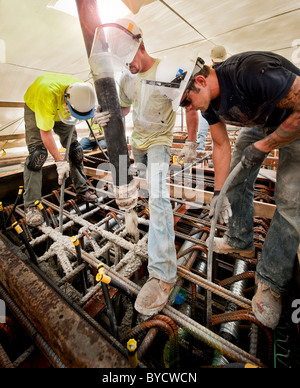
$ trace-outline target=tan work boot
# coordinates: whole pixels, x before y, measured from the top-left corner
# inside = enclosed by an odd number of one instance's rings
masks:
[[[245,257],[250,258],[254,257],[255,252],[254,249],[250,250],[236,249],[230,246],[224,239],[225,238],[220,238],[214,237],[214,240],[213,251],[217,253],[222,254],[237,253]],[[209,248],[209,243],[210,239],[209,237],[206,241],[207,248],[208,246]]]
[[[98,199],[97,195],[88,190],[87,191],[77,194],[77,197],[82,200],[86,202],[97,202],[98,200]]]
[[[278,324],[281,316],[282,308],[282,297],[271,289],[270,287],[264,284],[257,279],[256,280],[257,286],[257,290],[255,295],[252,300],[252,308],[253,312],[258,320],[265,326],[270,328],[274,330]]]
[[[33,206],[33,207],[24,207],[26,224],[29,226],[35,227],[43,224],[44,220],[44,218],[41,212],[37,207]]]
[[[170,293],[175,283],[167,283],[161,280],[154,278],[149,278],[140,291],[138,295],[134,306],[136,310],[140,313],[144,315],[151,316],[156,314],[161,311],[166,304],[167,304]]]

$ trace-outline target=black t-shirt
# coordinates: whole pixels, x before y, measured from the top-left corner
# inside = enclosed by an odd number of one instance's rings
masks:
[[[296,75],[300,75],[300,69],[293,65],[290,61],[279,55],[269,52],[245,52],[245,53],[234,55],[222,63],[214,66],[219,83],[221,95],[220,101],[213,100],[207,110],[203,115],[211,126],[221,121],[237,126],[251,126],[270,127],[275,130],[291,113],[291,111],[277,108],[276,104],[284,98],[290,89],[295,79]]]

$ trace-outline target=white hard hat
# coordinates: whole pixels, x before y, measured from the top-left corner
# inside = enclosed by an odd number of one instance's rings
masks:
[[[211,52],[210,56],[212,60],[216,63],[220,63],[226,60],[227,56],[227,53],[225,47],[218,45],[219,46],[215,46],[211,51]]]
[[[93,117],[96,101],[96,95],[93,88],[90,84],[81,82],[77,82],[70,85],[67,89],[65,96],[68,107],[72,116],[78,119],[83,120],[87,120]]]
[[[156,81],[167,82],[164,85],[164,95],[172,101],[173,110],[176,111],[179,107],[181,98],[190,80],[196,72],[200,71],[204,64],[203,60],[197,56],[197,54],[189,49],[181,49],[170,55],[163,58],[158,66],[156,76]]]
[[[119,19],[114,23],[109,23],[99,26],[96,30],[90,57],[90,64],[93,71],[98,74],[102,72],[108,72],[110,66],[112,71],[118,71],[127,66],[132,62],[142,41],[142,31],[133,20],[124,18],[125,19]]]

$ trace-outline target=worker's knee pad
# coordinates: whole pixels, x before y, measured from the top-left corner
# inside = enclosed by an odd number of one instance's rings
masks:
[[[38,146],[37,146],[32,150],[31,150],[29,155],[27,158],[25,163],[28,169],[32,171],[40,171],[46,161],[48,156],[48,152],[46,148],[42,145]]]
[[[79,142],[77,141],[73,143],[72,143],[70,147],[69,157],[72,163],[73,163],[76,165],[80,165],[83,161],[84,156],[83,149]]]

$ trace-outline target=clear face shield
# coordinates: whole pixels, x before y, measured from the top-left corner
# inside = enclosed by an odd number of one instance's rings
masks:
[[[142,39],[142,35],[133,33],[128,29],[117,23],[109,23],[99,26],[96,30],[89,61],[90,66],[96,78],[103,78],[113,73],[122,71],[127,68],[128,70],[128,65],[132,62],[140,45]]]
[[[80,120],[76,118],[71,116],[67,118],[63,118],[61,114],[60,113],[59,108],[58,110],[58,115],[61,121],[65,124],[71,126],[75,126],[79,124],[82,120]]]
[[[70,110],[69,110],[67,102],[65,100],[65,102],[62,108],[64,109],[59,109],[58,107],[57,111],[58,115],[61,121],[62,122],[67,125],[71,126],[75,126],[79,124],[82,120],[79,119],[72,116]],[[66,94],[63,96],[66,98],[69,96]]]
[[[162,125],[167,125],[161,114],[163,111],[163,107],[172,106],[173,111],[177,111],[179,107],[184,92],[193,78],[193,75],[200,71],[204,65],[204,61],[190,50],[185,50],[183,49],[167,56],[161,60],[157,68],[156,75],[156,80],[141,80],[140,101],[138,116],[139,120],[145,123],[157,124]]]
[[[145,79],[141,81],[140,100],[138,113],[138,117],[141,122],[163,126],[169,125],[168,124],[166,113],[172,104],[172,110],[176,111],[176,104],[179,97],[182,81],[186,78],[187,72],[178,75],[175,79],[170,82],[156,81],[147,80]]]

